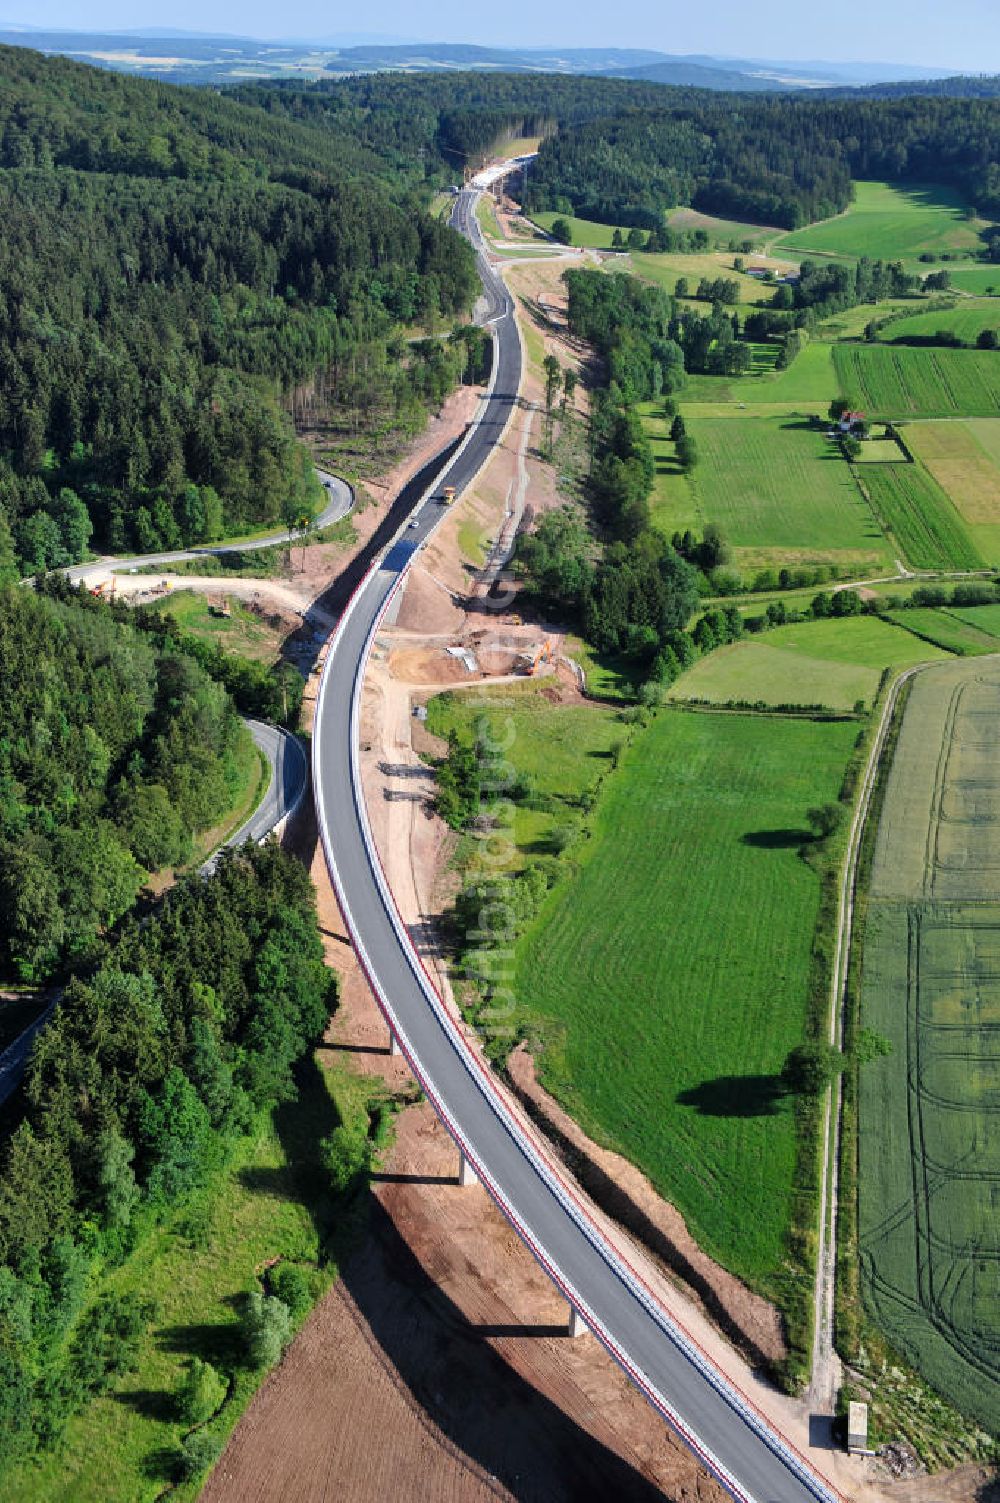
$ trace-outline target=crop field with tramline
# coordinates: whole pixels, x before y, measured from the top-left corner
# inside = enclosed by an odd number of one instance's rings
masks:
[[[949,497],[920,465],[903,461],[898,463],[866,465],[858,471],[860,481],[870,500],[874,513],[895,538],[907,562],[917,569],[974,569],[983,567],[984,560]]]
[[[1000,767],[996,751],[1000,720],[1000,667],[981,661],[936,666],[917,676],[889,777],[876,843],[863,961],[862,1023],[891,1042],[891,1053],[863,1066],[860,1073],[859,1211],[864,1297],[884,1332],[945,1396],[993,1431],[1000,1413]]]
[[[910,417],[991,416],[1000,414],[1000,352],[939,348],[920,348],[846,344],[834,346],[834,360],[841,391],[851,404],[876,418],[899,419]]]

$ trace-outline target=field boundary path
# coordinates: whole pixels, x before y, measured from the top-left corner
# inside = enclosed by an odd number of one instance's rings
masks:
[[[839,1074],[825,1094],[822,1134],[821,1190],[815,1284],[813,1351],[809,1395],[812,1407],[832,1415],[842,1371],[834,1340],[837,1251],[837,1228],[842,1109],[842,1082]],[[887,738],[902,687],[927,665],[917,665],[900,673],[893,681],[882,709],[879,724],[865,767],[861,790],[855,804],[838,892],[838,918],[830,992],[828,1042],[842,1050],[845,1036],[844,1021],[861,846],[874,791],[880,774]]]

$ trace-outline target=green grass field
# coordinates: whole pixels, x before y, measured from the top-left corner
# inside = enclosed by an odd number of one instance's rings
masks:
[[[220,582],[219,593],[211,596],[192,590],[176,590],[154,603],[153,608],[164,614],[170,614],[182,629],[209,641],[214,641],[228,650],[250,657],[270,658],[275,656],[284,632],[270,627],[237,598],[225,594],[224,582]],[[230,612],[229,616],[217,615],[212,608],[225,599]]]
[[[774,1107],[775,1077],[788,1050],[803,1036],[811,939],[819,906],[819,878],[798,854],[809,806],[835,798],[858,730],[854,723],[815,723],[675,711],[662,713],[635,741],[599,804],[578,873],[557,888],[517,951],[516,990],[526,1029],[544,1040],[541,1075],[590,1131],[627,1154],[681,1210],[700,1245],[754,1285],[767,1288],[783,1265],[795,1153],[794,1118]]]
[[[925,253],[972,251],[982,248],[977,221],[965,218],[966,201],[946,187],[931,185],[903,188],[880,182],[860,181],[855,183],[855,200],[844,214],[783,235],[771,247],[777,252],[891,260],[911,260]]]
[[[867,616],[838,620],[826,619],[780,627],[716,650],[698,661],[671,686],[670,697],[677,700],[703,699],[716,704],[761,702],[767,705],[822,705],[837,711],[850,711],[860,699],[870,708],[885,668],[900,668],[944,656],[942,652],[879,618]],[[911,613],[899,613],[902,621]]]
[[[785,371],[761,373],[732,377],[693,374],[688,379],[679,397],[686,411],[690,404],[709,407],[705,415],[719,415],[730,409],[738,411],[742,404],[748,407],[769,405],[780,410],[824,413],[837,392],[838,382],[834,369],[831,346],[826,342],[812,341]]]
[[[509,686],[507,690],[445,692],[429,702],[427,726],[430,733],[444,737],[453,729],[470,742],[484,729],[494,745],[504,746],[504,757],[519,773],[528,774],[537,793],[552,803],[552,808],[532,809],[516,805],[513,836],[520,854],[513,865],[521,867],[528,856],[548,852],[553,830],[572,821],[578,796],[593,788],[610,764],[610,748],[623,739],[623,729],[613,709],[599,706],[554,705],[546,696],[544,683]]]
[[[687,426],[699,445],[700,461],[688,483],[695,495],[700,517],[718,524],[740,561],[765,563],[810,558],[852,561],[864,566],[887,562],[890,556],[875,519],[837,446],[807,421],[793,418],[691,418]],[[658,516],[658,525],[669,532],[678,524],[668,516]]]
[[[815,337],[831,340],[860,338],[869,322],[882,318],[893,312],[902,311],[911,312],[916,316],[920,314],[924,299],[916,296],[906,299],[893,300],[875,304],[871,303],[861,304],[833,315],[820,326]]]
[[[974,607],[947,607],[947,614],[964,622],[991,637],[1000,638],[1000,604]]]
[[[733,271],[732,255],[708,253],[698,254],[648,254],[644,252],[632,252],[631,259],[634,271],[640,278],[654,282],[672,295],[679,277],[687,278],[692,298],[702,277],[714,279],[722,277],[737,283],[739,287],[739,297],[742,304],[768,303],[773,295],[773,288],[764,288],[759,280]],[[704,315],[710,311],[710,303],[693,304]]]
[[[319,1145],[343,1117],[358,1112],[365,1123],[369,1082],[310,1063],[302,1071],[299,1100],[278,1110],[275,1123],[262,1126],[255,1140],[246,1140],[214,1186],[214,1206],[197,1193],[163,1227],[148,1238],[122,1266],[107,1275],[106,1287],[122,1293],[137,1293],[156,1302],[157,1314],[141,1346],[138,1371],[124,1378],[70,1421],[64,1444],[7,1477],[8,1496],[22,1503],[134,1503],[169,1496],[181,1503],[191,1503],[201,1488],[191,1482],[168,1490],[170,1457],[187,1428],[174,1418],[169,1399],[189,1357],[197,1355],[234,1374],[231,1395],[210,1431],[223,1441],[250,1400],[262,1377],[239,1366],[238,1296],[259,1286],[259,1276],[269,1261],[284,1258],[299,1264],[308,1273],[316,1297],[333,1281],[342,1238]]]
[[[748,241],[757,246],[781,232],[775,228],[715,217],[690,208],[678,207],[667,212],[666,221],[671,228],[682,230],[705,229],[713,243],[725,248],[733,241],[740,243]]]
[[[1000,269],[994,264],[973,265],[968,263],[960,266],[949,265],[941,269],[948,270],[953,286],[963,291],[980,297],[1000,294]]]
[[[852,404],[876,418],[899,419],[910,417],[995,416],[1000,409],[1000,352],[923,348],[892,347],[879,345],[834,345],[833,357],[841,392]]]
[[[1000,564],[1000,419],[986,419],[916,422],[907,425],[903,433],[906,444],[954,504],[967,532],[984,559],[991,564]]]
[[[877,834],[864,941],[861,1023],[889,1040],[892,1052],[860,1068],[859,1226],[863,1290],[867,1307],[892,1343],[942,1394],[996,1435],[1000,1413],[1000,1224],[996,1206],[1000,1168],[1000,908],[997,904],[996,865],[1000,842],[1000,795],[994,750],[1000,725],[1000,667],[981,661],[938,666],[917,677],[906,711]]]
[[[985,329],[1000,330],[1000,299],[970,299],[959,300],[953,308],[926,312],[915,312],[910,316],[893,321],[879,331],[879,342],[890,343],[910,337],[929,338],[941,331],[953,334],[968,344],[974,345],[979,334]]]
[[[918,569],[974,569],[983,567],[984,561],[960,516],[943,490],[919,464],[903,462],[898,464],[866,464],[858,472],[862,486],[868,493],[873,510],[895,539],[907,563]]]
[[[774,228],[720,219],[686,208],[676,208],[665,215],[667,225],[678,230],[706,229],[714,248],[726,249],[731,241],[751,241],[758,246],[778,232]],[[542,212],[532,216],[534,222],[548,232],[555,218],[565,218],[572,227],[574,244],[597,249],[610,249],[614,227],[556,212]],[[700,258],[703,267],[709,264],[707,255]],[[622,225],[622,235],[627,238],[629,228]]]
[[[687,476],[679,469],[674,456],[675,446],[668,438],[669,420],[663,417],[661,403],[647,403],[639,408],[652,449],[656,466],[653,488],[649,498],[650,514],[653,525],[670,537],[674,531],[690,528],[698,530],[704,522],[697,498]]]
[[[552,223],[557,219],[563,219],[570,225],[573,245],[593,249],[610,250],[615,227],[565,214],[550,212],[542,212],[532,216],[532,221],[547,233],[551,231]],[[622,229],[623,236],[628,237],[628,227]]]

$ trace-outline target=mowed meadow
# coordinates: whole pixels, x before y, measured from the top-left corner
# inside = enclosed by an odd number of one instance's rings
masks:
[[[925,254],[936,256],[981,250],[978,220],[968,218],[966,201],[947,187],[936,185],[902,187],[875,181],[857,181],[853,204],[842,214],[783,235],[773,245],[777,252],[840,257],[854,259],[865,256],[885,260],[913,260]]]
[[[698,444],[699,463],[692,475],[681,475],[673,461],[673,446],[666,440],[666,425],[651,404],[644,412],[659,469],[651,502],[654,524],[669,535],[686,527],[715,523],[733,550],[736,563],[752,566],[790,559],[817,559],[848,563],[870,569],[891,564],[891,555],[877,521],[840,450],[809,417],[786,412],[776,416],[764,411],[751,415],[703,416],[700,406],[685,407],[687,428]]]
[[[671,686],[670,697],[678,701],[703,700],[712,704],[819,707],[842,713],[852,711],[860,700],[870,711],[885,670],[895,671],[945,655],[938,648],[916,638],[905,626],[915,612],[900,612],[899,625],[877,616],[813,620],[774,628],[760,637],[747,637],[702,657]]]
[[[541,1077],[597,1138],[625,1152],[681,1211],[702,1247],[758,1288],[773,1289],[785,1258],[796,1150],[794,1120],[779,1098],[777,1077],[787,1052],[804,1037],[812,938],[821,897],[818,875],[800,856],[810,807],[836,798],[857,736],[857,725],[671,711],[663,711],[634,742],[599,803],[577,870],[557,887],[517,949],[516,988],[523,1028],[542,1042]]]

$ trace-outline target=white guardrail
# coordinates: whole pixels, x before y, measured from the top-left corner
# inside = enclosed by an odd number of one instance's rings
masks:
[[[386,913],[413,974],[460,1061],[499,1124],[608,1267],[645,1309],[666,1337],[683,1354],[750,1429],[768,1446],[820,1503],[843,1503],[838,1494],[818,1477],[804,1457],[775,1432],[765,1416],[718,1369],[696,1341],[663,1306],[639,1274],[608,1241],[582,1203],[503,1098],[501,1085],[469,1046],[444,1003],[412,941],[393,898],[371,830],[360,776],[359,731],[360,698],[370,653],[385,616],[415,556],[416,550],[401,565],[400,571],[368,633],[355,671],[351,707],[351,789],[370,864]],[[693,1452],[739,1503],[767,1503],[752,1496],[687,1424],[620,1344],[548,1255],[540,1236],[524,1222],[500,1185],[493,1180],[436,1089],[432,1070],[419,1058],[381,987],[356,925],[328,837],[320,772],[323,704],[329,674],[347,621],[392,547],[405,536],[406,520],[374,561],[352,594],[331,639],[320,683],[313,733],[313,783],[326,862],[352,943],[375,998],[413,1072],[449,1134],[475,1170],[477,1177],[529,1250],[612,1357]],[[481,424],[493,391],[498,367],[497,334],[493,330],[494,356],[490,381],[483,404],[458,449],[415,506],[415,513],[439,487]],[[425,537],[431,537],[448,515],[446,511]]]

